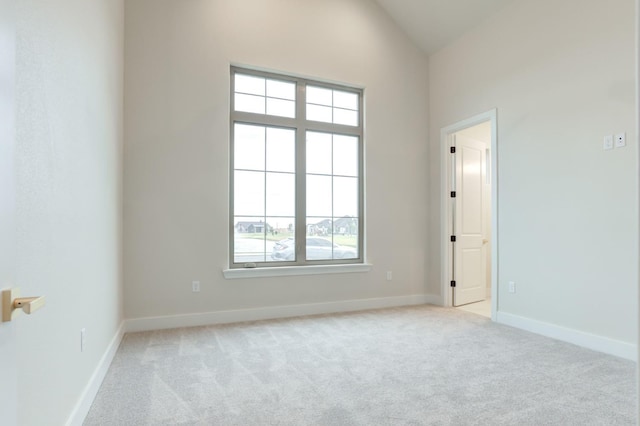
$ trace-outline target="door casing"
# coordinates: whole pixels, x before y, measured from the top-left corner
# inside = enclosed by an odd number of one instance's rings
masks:
[[[442,256],[441,271],[441,283],[442,305],[448,307],[454,306],[450,283],[453,258],[450,248],[450,233],[452,228],[450,194],[451,176],[452,170],[450,153],[449,148],[452,135],[460,131],[490,121],[491,137],[490,156],[491,194],[491,318],[495,322],[498,308],[498,267],[499,261],[498,256],[499,236],[498,221],[498,168],[497,160],[498,156],[497,135],[497,109],[493,109],[450,125],[441,129],[441,238],[441,252]]]

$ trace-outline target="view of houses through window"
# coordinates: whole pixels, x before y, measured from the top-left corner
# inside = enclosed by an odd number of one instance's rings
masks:
[[[231,254],[230,265],[237,267],[362,262],[362,144],[361,91],[295,78],[232,68],[232,151]]]

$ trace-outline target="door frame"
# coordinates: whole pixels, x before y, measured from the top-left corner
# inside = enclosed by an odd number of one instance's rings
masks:
[[[441,252],[441,290],[443,306],[448,307],[453,307],[453,293],[450,284],[453,258],[450,248],[450,235],[452,227],[452,215],[449,190],[451,183],[452,168],[449,149],[451,136],[460,131],[490,121],[491,133],[490,160],[491,192],[491,320],[496,322],[498,305],[498,188],[498,166],[497,161],[498,157],[497,134],[497,109],[493,109],[445,127],[441,129],[441,139],[440,143],[441,151]]]

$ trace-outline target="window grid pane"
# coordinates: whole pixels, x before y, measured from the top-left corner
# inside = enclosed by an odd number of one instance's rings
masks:
[[[271,242],[267,245],[266,262],[272,262],[295,261],[295,217],[288,217],[278,216],[276,217],[268,217],[267,220],[270,225],[269,232],[266,238]]]
[[[236,93],[242,93],[263,96],[265,95],[265,79],[260,77],[240,74],[235,74],[235,89]]]
[[[295,83],[281,81],[275,80],[267,80],[266,95],[271,98],[275,98],[294,101],[295,99],[295,90],[296,86]]]
[[[333,119],[333,109],[330,107],[318,105],[311,104],[307,104],[307,120],[318,121],[320,122],[331,123]]]
[[[266,132],[266,171],[290,172],[295,173],[295,131],[291,129],[268,128]]]
[[[329,106],[333,106],[333,95],[332,90],[308,85],[306,90],[307,98],[306,100],[308,104],[312,104]]]
[[[234,76],[234,109],[235,111],[291,118],[295,118],[295,111],[296,87],[295,83],[281,80],[269,79],[236,73]]]
[[[340,124],[352,126],[357,126],[358,122],[358,116],[357,111],[337,108],[333,108],[333,123]]]
[[[271,115],[291,118],[295,118],[295,102],[293,101],[271,98],[268,97],[267,100],[266,115]]]
[[[236,111],[251,112],[251,113],[264,114],[265,112],[265,98],[260,96],[237,93],[235,95],[235,107]]]
[[[306,116],[307,120],[353,126],[359,126],[359,96],[355,93],[312,86],[307,86],[307,95],[306,104],[307,114]]]
[[[330,175],[332,172],[332,134],[313,132],[307,132],[306,137],[306,169],[308,173],[315,174],[325,174]]]

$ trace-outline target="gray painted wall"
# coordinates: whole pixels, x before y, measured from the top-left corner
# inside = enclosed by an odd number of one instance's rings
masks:
[[[214,1],[130,0],[126,2],[125,111],[125,311],[128,318],[146,317],[425,294],[426,288],[428,190],[427,155],[427,59],[374,2],[363,0],[270,0]],[[242,64],[365,87],[366,165],[366,254],[373,267],[370,272],[362,273],[226,280],[221,271],[228,266],[229,164],[229,76],[231,64]],[[191,280],[201,281],[201,293],[191,293]],[[393,281],[385,281],[388,270],[393,270]]]
[[[17,3],[16,79],[16,149],[15,156],[17,213],[16,222],[16,284],[20,287],[24,296],[46,295],[46,306],[29,317],[25,315],[15,321],[18,383],[18,425],[65,424],[122,321],[121,296],[121,188],[123,48],[123,0],[50,0],[44,1],[26,0]],[[80,351],[80,328],[86,328],[85,352]]]
[[[499,311],[631,344],[636,343],[638,273],[637,178],[638,173],[635,104],[635,43],[634,0],[622,0],[612,3],[544,0],[535,2],[515,1],[495,16],[430,58],[431,222],[431,236],[440,230],[440,128],[493,108],[498,109],[499,247]],[[430,247],[429,292],[439,293],[440,261],[439,242],[431,238]],[[603,152],[603,136],[626,131],[628,147]],[[507,293],[507,282],[513,280],[517,285],[517,294]]]

